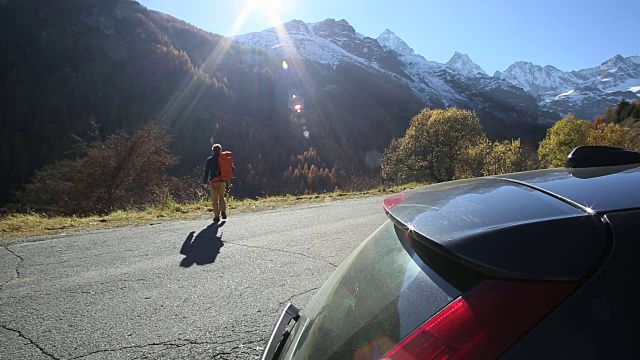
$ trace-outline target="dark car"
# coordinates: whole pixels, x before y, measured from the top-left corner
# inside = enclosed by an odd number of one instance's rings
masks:
[[[608,147],[579,147],[567,158],[567,168],[542,170],[447,182],[420,188],[386,198],[383,207],[390,218],[348,257],[301,312],[290,303],[282,314],[263,353],[263,359],[612,359],[640,358],[635,344],[640,311],[635,308],[640,252],[640,153]]]

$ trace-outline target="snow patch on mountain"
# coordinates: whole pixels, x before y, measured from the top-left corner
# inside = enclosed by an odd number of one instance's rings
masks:
[[[606,90],[612,92],[619,91],[630,91],[636,93],[640,98],[640,82],[636,79],[629,79],[624,82],[618,84],[618,85],[606,88],[608,89]]]

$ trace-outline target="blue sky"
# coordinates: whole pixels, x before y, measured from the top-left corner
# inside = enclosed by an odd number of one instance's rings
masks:
[[[503,71],[515,61],[528,61],[541,66],[552,65],[565,71],[594,67],[618,54],[625,56],[640,55],[637,18],[638,0],[581,0],[349,0],[137,0],[145,7],[171,15],[207,31],[227,36],[259,31],[272,27],[275,22],[286,22],[296,19],[309,23],[318,22],[328,18],[347,20],[360,34],[375,38],[388,27],[417,52],[429,60],[445,63],[457,51],[464,53],[491,75],[497,70]]]

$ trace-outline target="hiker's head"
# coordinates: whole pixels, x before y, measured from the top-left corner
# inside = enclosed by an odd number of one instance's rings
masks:
[[[212,152],[215,154],[220,154],[221,150],[221,145],[219,144],[214,144],[212,147]]]

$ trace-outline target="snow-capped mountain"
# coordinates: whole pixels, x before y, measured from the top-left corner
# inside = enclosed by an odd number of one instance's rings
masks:
[[[345,20],[328,19],[319,23],[307,24],[301,21],[292,21],[283,25],[280,29],[274,28],[235,37],[237,41],[247,46],[261,48],[278,57],[296,57],[335,67],[345,63],[356,64],[370,70],[384,75],[409,87],[428,107],[437,108],[455,106],[476,111],[488,134],[494,138],[527,137],[533,133],[543,136],[546,125],[540,125],[547,119],[542,119],[538,116],[539,110],[535,98],[520,88],[504,80],[489,76],[466,55],[456,52],[447,64],[426,60],[422,55],[418,54],[400,38],[390,30],[386,30],[376,39],[361,35]]]
[[[323,22],[308,24],[298,20],[294,20],[285,24],[280,28],[272,28],[259,32],[236,36],[235,40],[247,46],[261,48],[274,55],[289,58],[301,58],[310,59],[323,64],[335,65],[345,62],[353,62],[366,66],[381,67],[376,61],[385,56],[385,51],[375,39],[364,36],[356,32],[350,24],[344,20],[327,19]]]
[[[410,47],[405,42],[389,29],[386,29],[377,39],[378,43],[382,45],[385,49],[392,50],[396,52],[401,55],[412,56],[420,56],[415,54],[414,50]]]
[[[473,62],[467,54],[463,54],[456,51],[452,57],[445,65],[462,73],[468,75],[474,75],[479,73],[486,75],[486,72],[478,65]]]
[[[528,92],[534,95],[543,94],[560,90],[563,92],[573,88],[579,81],[573,74],[564,72],[554,67],[549,65],[542,67],[529,62],[522,61],[518,61],[507,68],[504,73],[496,72],[493,76],[507,80],[513,84],[521,87]]]
[[[539,132],[540,127],[548,127],[567,113],[571,112],[586,119],[591,119],[603,112],[608,104],[617,104],[621,95],[626,96],[633,93],[626,90],[640,91],[640,56],[626,58],[617,56],[595,68],[569,72],[562,71],[552,66],[543,67],[526,62],[513,63],[504,73],[498,72],[491,77],[467,55],[456,52],[446,64],[427,60],[390,30],[386,30],[376,39],[359,34],[346,20],[327,19],[321,22],[310,24],[295,20],[280,27],[234,37],[245,46],[262,48],[274,56],[288,58],[299,58],[336,67],[346,63],[355,64],[388,77],[409,87],[428,107],[442,107],[455,106],[476,111],[489,135],[495,138],[519,137],[524,133]]]
[[[504,73],[496,72],[494,76],[507,80],[513,84],[521,87],[538,98],[541,109],[557,112],[562,115],[572,113],[581,118],[591,120],[603,112],[608,105],[614,105],[622,99],[633,100],[637,99],[640,94],[640,56],[624,57],[618,55],[604,62],[598,67],[566,72],[549,65],[543,67],[527,62],[517,62],[511,65]]]
[[[510,66],[504,73],[496,72],[494,76],[504,79],[518,86],[535,95],[540,95],[552,93],[563,93],[581,87],[594,87],[606,91],[632,91],[640,93],[640,61],[638,56],[626,58],[618,55],[604,62],[598,67],[590,68],[576,71],[566,72],[549,65],[543,67],[527,62],[517,62]]]
[[[640,95],[640,57],[633,57],[625,58],[620,55],[616,55],[615,57],[601,64],[599,68],[599,87],[606,91],[632,91]],[[585,72],[589,72],[588,68]]]

